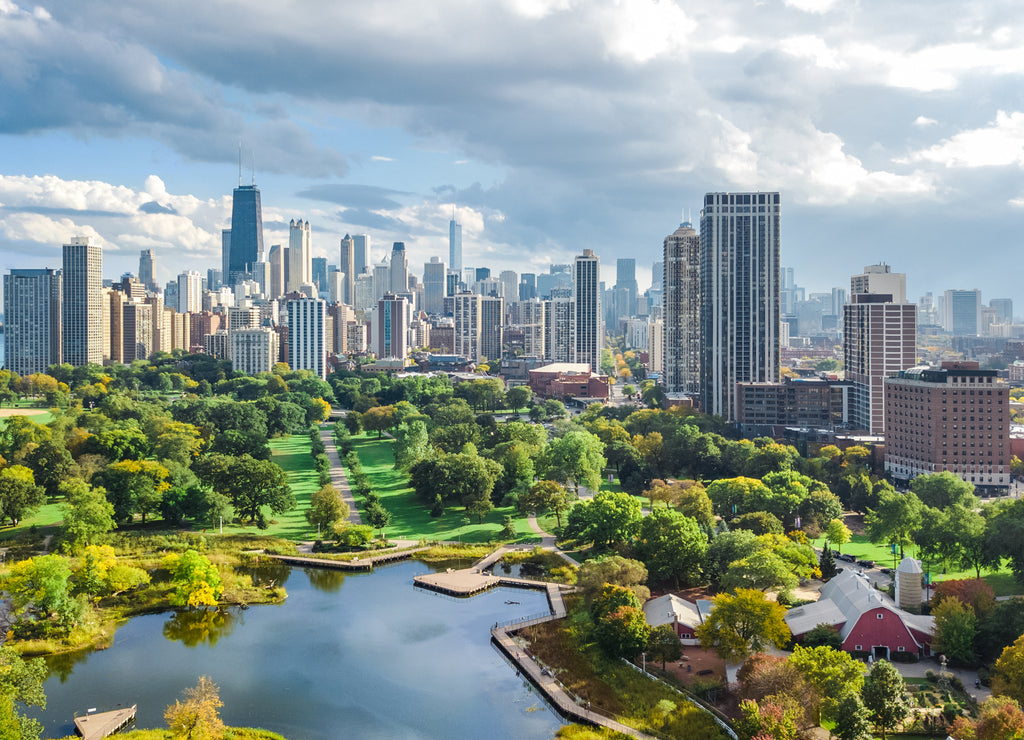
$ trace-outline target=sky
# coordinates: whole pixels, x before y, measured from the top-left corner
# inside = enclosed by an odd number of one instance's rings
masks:
[[[0,0],[0,268],[60,266],[60,245],[74,235],[92,235],[103,246],[106,277],[137,271],[139,249],[154,249],[160,282],[186,270],[220,265],[220,230],[230,226],[231,190],[238,184],[240,145],[243,183],[261,188],[266,245],[287,242],[290,218],[310,220],[314,255],[338,262],[339,240],[346,233],[369,233],[377,261],[395,240],[405,241],[414,273],[434,255],[447,259],[448,221],[454,212],[463,225],[464,265],[541,272],[590,248],[600,255],[605,282],[614,283],[616,258],[635,257],[640,288],[646,287],[665,238],[687,217],[697,222],[704,192],[765,190],[782,192],[782,261],[809,292],[845,285],[865,265],[884,261],[908,276],[908,297],[955,288],[980,288],[984,299],[1009,296],[1024,305],[1013,265],[1024,223],[1024,4],[997,0],[682,2],[651,0],[422,0],[262,2],[215,0],[187,4],[153,0],[32,3]]]

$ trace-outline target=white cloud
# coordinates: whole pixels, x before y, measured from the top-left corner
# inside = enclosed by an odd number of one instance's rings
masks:
[[[929,148],[911,154],[908,160],[933,162],[949,168],[962,166],[966,168],[1015,165],[1024,168],[1024,113],[998,111],[994,122],[988,127],[963,131]]]
[[[599,13],[607,47],[610,53],[617,57],[636,63],[644,63],[664,54],[684,48],[689,37],[697,29],[697,24],[676,4],[667,0],[618,0]]]
[[[816,66],[824,69],[835,70],[845,69],[847,65],[839,56],[836,50],[830,48],[821,37],[813,35],[789,36],[780,42],[780,47],[783,52],[795,57],[812,60]]]
[[[921,115],[919,115],[914,121],[914,125],[920,127],[927,127],[935,125],[939,122],[935,119],[931,118]]]
[[[839,0],[785,0],[785,5],[807,13],[822,14],[826,13],[832,10],[835,6],[839,4]]]
[[[396,160],[390,157],[379,155],[371,155],[371,161],[380,162],[393,162]]]

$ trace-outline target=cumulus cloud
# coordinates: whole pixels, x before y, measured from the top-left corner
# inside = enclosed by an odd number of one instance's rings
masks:
[[[1015,165],[1019,167],[1024,166],[1024,113],[998,111],[994,122],[983,128],[963,131],[929,148],[914,153],[909,157],[913,161],[926,161],[939,164],[948,168],[963,167],[967,168]]]

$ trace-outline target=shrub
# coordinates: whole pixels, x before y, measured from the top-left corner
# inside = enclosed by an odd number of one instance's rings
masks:
[[[909,663],[915,663],[919,661],[919,657],[916,653],[908,652],[895,652],[890,654],[890,659],[892,662]]]
[[[931,683],[937,683],[938,679],[937,675],[934,671],[930,670],[926,670],[925,675],[926,680]]]

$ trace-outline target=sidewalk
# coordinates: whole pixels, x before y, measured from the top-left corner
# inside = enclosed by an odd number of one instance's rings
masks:
[[[320,428],[320,438],[325,447],[327,457],[331,466],[331,478],[332,484],[341,494],[343,499],[350,508],[349,522],[356,525],[363,524],[357,507],[340,458],[335,440],[330,427]]]

